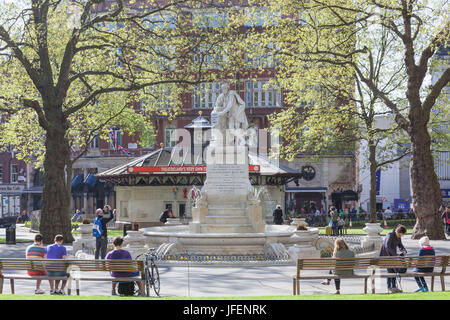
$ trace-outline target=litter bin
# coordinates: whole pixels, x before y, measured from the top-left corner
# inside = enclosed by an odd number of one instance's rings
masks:
[[[6,239],[5,243],[8,244],[16,244],[16,228],[11,227],[7,227],[9,228],[6,228]]]
[[[328,235],[332,235],[332,227],[328,226],[326,227],[325,228],[325,234]]]
[[[132,224],[130,223],[125,223],[123,226],[123,236],[124,238],[127,234],[127,231],[132,230]]]

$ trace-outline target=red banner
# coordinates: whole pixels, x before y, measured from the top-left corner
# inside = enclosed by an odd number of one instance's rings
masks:
[[[206,173],[206,166],[137,166],[135,167],[128,167],[126,172],[133,173],[200,173]],[[260,172],[260,165],[249,165],[249,172]]]

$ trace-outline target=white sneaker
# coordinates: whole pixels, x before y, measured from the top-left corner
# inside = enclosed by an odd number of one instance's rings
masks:
[[[36,289],[35,292],[35,294],[43,294],[46,292],[44,290],[40,289]]]
[[[63,290],[59,289],[55,292],[60,295],[65,295],[65,292]]]

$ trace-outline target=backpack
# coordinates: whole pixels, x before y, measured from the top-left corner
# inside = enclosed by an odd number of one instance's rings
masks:
[[[120,295],[129,296],[133,296],[135,293],[135,282],[119,282],[118,287],[118,292]]]
[[[100,218],[96,218],[94,221],[92,233],[93,236],[98,238],[102,236],[103,232],[102,223],[101,224],[102,219],[101,216]]]

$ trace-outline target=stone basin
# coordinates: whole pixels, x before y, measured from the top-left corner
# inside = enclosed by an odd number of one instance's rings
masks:
[[[191,233],[188,225],[175,225],[173,226],[161,226],[144,228],[140,229],[146,239],[145,242],[148,247],[153,247],[158,248],[161,244],[174,243],[173,252],[188,252],[192,254],[207,255],[260,255],[266,253],[267,247],[270,243],[281,243],[288,248],[300,242],[305,243],[304,237],[294,236],[296,232],[296,227],[288,225],[265,225],[265,233]],[[310,242],[314,241],[313,237],[318,233],[318,228],[310,228],[311,232],[307,233],[311,236]]]

